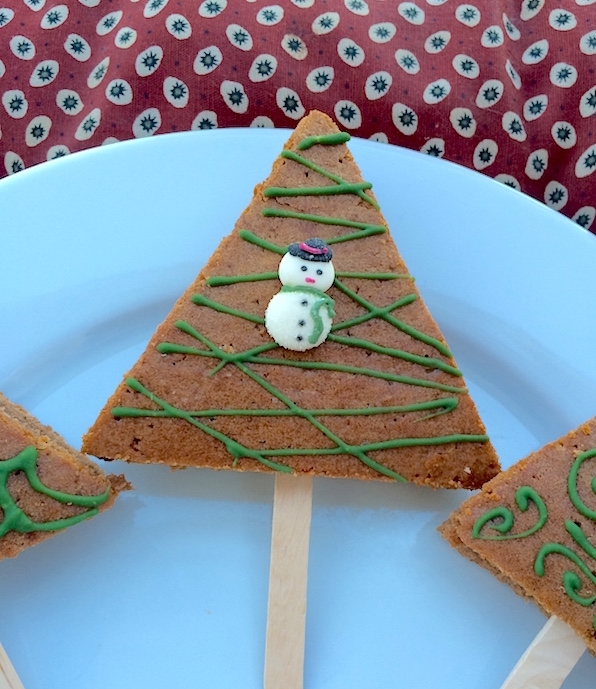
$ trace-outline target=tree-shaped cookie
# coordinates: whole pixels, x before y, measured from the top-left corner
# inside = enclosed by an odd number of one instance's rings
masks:
[[[327,116],[315,111],[303,119],[288,141],[267,180],[255,189],[253,200],[195,280],[156,331],[142,356],[114,393],[84,439],[83,450],[99,457],[145,463],[405,481],[431,486],[477,488],[499,471],[498,461],[463,380],[439,328],[429,314],[396,248],[368,181],[364,180],[346,145],[348,139]],[[287,254],[304,262],[296,270],[328,270],[325,251],[333,254],[334,284],[322,290],[308,283],[286,287],[280,281],[280,260]],[[285,309],[275,309],[276,326],[266,325],[266,310],[277,294],[289,309],[286,336],[302,346],[292,347],[273,333]]]

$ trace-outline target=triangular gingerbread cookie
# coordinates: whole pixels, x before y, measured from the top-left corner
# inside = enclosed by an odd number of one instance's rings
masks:
[[[83,450],[99,457],[137,462],[225,469],[296,472],[333,477],[404,480],[435,487],[479,487],[499,471],[498,461],[460,373],[438,328],[430,316],[394,244],[369,183],[365,182],[345,143],[349,138],[325,115],[315,110],[301,121],[274,165],[270,177],[256,188],[252,202],[149,342],[147,349],[113,395],[85,437]],[[304,270],[314,281],[301,286],[280,283],[280,279]],[[332,287],[318,285],[318,276],[329,276],[331,254],[333,266]],[[279,267],[287,253],[295,265]]]
[[[52,429],[43,425],[29,413],[0,394],[0,559],[16,556],[23,550],[110,507],[119,492],[131,488],[123,476],[105,475],[98,466],[87,457],[73,449]]]

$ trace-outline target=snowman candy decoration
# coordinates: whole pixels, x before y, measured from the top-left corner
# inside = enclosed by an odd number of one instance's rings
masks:
[[[326,339],[330,331],[334,314],[333,301],[325,292],[332,286],[335,276],[331,250],[323,240],[315,238],[291,244],[279,264],[278,275],[283,287],[270,301],[265,314],[265,326],[276,343],[285,348],[296,351],[304,351],[318,346]]]

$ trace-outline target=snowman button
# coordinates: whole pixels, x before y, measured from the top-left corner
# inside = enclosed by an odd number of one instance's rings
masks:
[[[332,251],[323,240],[315,238],[290,244],[286,253],[280,261],[278,273],[283,288],[271,298],[265,313],[265,327],[277,344],[288,349],[302,352],[317,346],[322,343],[329,334],[334,316],[333,300],[324,293],[332,286],[335,276],[335,272],[332,262]]]

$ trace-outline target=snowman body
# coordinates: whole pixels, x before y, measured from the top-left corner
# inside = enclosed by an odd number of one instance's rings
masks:
[[[288,289],[284,288],[273,297],[269,303],[266,313],[266,327],[272,337],[280,346],[297,351],[304,351],[311,348],[316,347],[326,339],[331,329],[332,319],[328,303],[329,298],[323,293],[315,289],[308,290],[297,287]]]
[[[332,326],[333,310],[333,300],[324,292],[332,286],[335,276],[335,272],[330,259],[331,252],[321,240],[308,240],[312,243],[319,242],[312,248],[308,242],[289,247],[300,246],[299,256],[289,252],[284,255],[279,267],[279,278],[283,285],[280,291],[270,301],[265,314],[265,324],[269,333],[280,346],[296,351],[304,351],[319,346],[327,337]],[[323,250],[328,253],[322,259]]]

